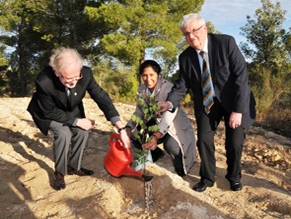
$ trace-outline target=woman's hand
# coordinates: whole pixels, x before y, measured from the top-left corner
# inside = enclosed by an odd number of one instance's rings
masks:
[[[142,145],[143,149],[155,150],[157,146],[157,144],[158,138],[156,136],[152,135],[151,138],[150,142],[146,143]]]

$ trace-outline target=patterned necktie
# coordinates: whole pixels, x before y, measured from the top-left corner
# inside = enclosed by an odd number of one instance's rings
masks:
[[[202,51],[200,53],[201,57],[202,55],[203,61],[202,78],[202,82],[203,100],[204,110],[206,114],[209,114],[210,110],[210,109],[214,103],[213,96],[213,88],[211,76],[208,59],[206,52]]]

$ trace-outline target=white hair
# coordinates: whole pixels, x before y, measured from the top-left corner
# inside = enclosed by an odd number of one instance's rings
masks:
[[[203,18],[197,13],[190,13],[188,14],[183,16],[182,20],[180,24],[180,28],[182,31],[184,27],[188,25],[188,24],[191,20],[195,20],[200,23],[205,25],[206,23],[204,19],[205,18]]]
[[[61,47],[52,51],[52,56],[51,54],[49,65],[57,72],[61,72],[64,67],[67,67],[72,65],[73,64],[74,64],[80,67],[80,70],[83,66],[83,60],[81,56],[77,51],[77,50],[70,48]]]

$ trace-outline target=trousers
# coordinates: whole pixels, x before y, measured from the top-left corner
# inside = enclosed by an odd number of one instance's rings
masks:
[[[245,138],[245,129],[240,126],[235,129],[229,128],[229,123],[230,113],[227,112],[216,98],[214,98],[214,104],[211,109],[209,114],[202,112],[196,117],[197,125],[197,145],[201,161],[199,173],[202,182],[208,185],[212,185],[215,181],[216,166],[215,151],[214,137],[217,128],[223,117],[225,126],[225,146],[226,154],[227,172],[225,178],[230,182],[236,182],[240,180],[241,176],[241,161],[243,146]]]
[[[87,131],[77,127],[73,127],[65,126],[61,123],[54,121],[52,121],[49,128],[54,134],[53,147],[53,151],[55,167],[55,171],[62,173],[63,175],[67,175],[67,167],[69,166],[78,171],[81,167],[81,163],[84,149],[87,143],[89,135],[89,131]]]

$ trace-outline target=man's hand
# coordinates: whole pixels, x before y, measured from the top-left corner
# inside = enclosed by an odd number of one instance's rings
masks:
[[[77,120],[76,126],[77,126],[85,130],[89,130],[95,126],[95,121],[93,120],[91,120],[87,118],[81,118]]]
[[[240,126],[242,121],[242,113],[232,112],[229,119],[229,126],[234,129]]]
[[[116,128],[121,130],[119,132],[119,133],[124,147],[126,148],[130,148],[130,138],[128,134],[127,128],[124,128],[122,125],[121,121],[117,121],[115,125]]]
[[[162,107],[162,108],[155,113],[159,114],[173,107],[172,103],[169,101],[164,102],[166,101],[159,101],[157,104]]]
[[[124,146],[124,148],[130,148],[130,139],[126,131],[127,130],[123,130],[121,131],[120,132],[120,136]]]

